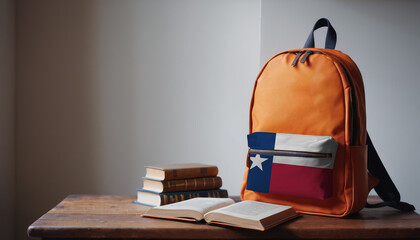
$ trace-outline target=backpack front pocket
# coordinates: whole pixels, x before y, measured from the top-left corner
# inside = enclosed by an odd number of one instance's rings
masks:
[[[289,195],[320,199],[324,199],[329,198],[332,194],[334,160],[338,144],[334,138],[327,136],[318,136],[257,132],[248,135],[248,144],[250,148],[248,179],[247,180],[247,189],[258,192]]]

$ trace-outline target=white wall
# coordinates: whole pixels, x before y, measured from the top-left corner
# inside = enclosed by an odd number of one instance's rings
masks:
[[[320,0],[314,1],[292,0],[283,1],[263,0],[261,9],[261,65],[275,53],[285,50],[303,47],[307,37],[316,20],[322,17],[328,17],[338,33],[337,49],[349,54],[358,65],[364,78],[366,92],[368,127],[372,140],[394,182],[399,189],[403,200],[411,203],[420,208],[420,193],[416,186],[420,179],[418,172],[420,165],[418,151],[420,131],[418,120],[420,116],[420,98],[418,92],[420,88],[420,81],[418,72],[420,51],[419,43],[420,39],[420,16],[417,12],[420,8],[420,1],[362,1],[346,1]],[[324,47],[325,31],[321,31],[315,35],[319,47]]]
[[[25,239],[26,227],[70,193],[135,195],[135,187],[141,187],[141,178],[144,174],[143,165],[172,162],[197,162],[217,164],[229,194],[238,195],[243,174],[246,154],[246,135],[248,131],[248,110],[253,82],[259,67],[260,1],[105,1],[44,0],[38,1],[20,0],[18,6],[17,131],[17,143],[18,233],[19,239]]]
[[[15,214],[15,158],[14,154],[15,150],[14,146],[15,136],[15,71],[15,4],[13,0],[0,1],[0,235],[2,239],[14,239]]]

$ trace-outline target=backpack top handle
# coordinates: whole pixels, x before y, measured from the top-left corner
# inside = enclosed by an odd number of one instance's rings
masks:
[[[307,39],[306,44],[305,42],[304,48],[315,48],[314,31],[322,27],[326,27],[328,28],[326,38],[325,44],[325,48],[330,49],[335,49],[337,38],[336,32],[334,28],[332,26],[329,20],[325,18],[320,18],[315,24]]]

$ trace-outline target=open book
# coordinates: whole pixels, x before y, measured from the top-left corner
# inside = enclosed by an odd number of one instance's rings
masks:
[[[208,224],[218,224],[236,227],[245,228],[263,231],[289,220],[299,216],[291,207],[248,200],[236,203],[231,198],[194,198],[188,200],[149,209],[149,210],[141,216],[189,221],[200,221],[204,219]]]

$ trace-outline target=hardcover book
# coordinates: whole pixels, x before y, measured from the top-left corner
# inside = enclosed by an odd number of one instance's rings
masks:
[[[137,203],[154,207],[156,206],[160,206],[172,203],[174,203],[186,200],[193,198],[201,197],[206,198],[204,197],[219,198],[227,198],[228,194],[227,190],[223,189],[208,190],[200,191],[176,192],[162,193],[141,189],[137,189],[137,201],[134,202]]]
[[[184,179],[187,178],[208,177],[212,177],[217,176],[218,172],[217,166],[198,163],[187,163],[185,164],[166,164],[150,166],[146,166],[146,178],[150,178],[158,180]]]
[[[249,229],[264,231],[299,216],[291,207],[248,200],[236,203],[230,198],[196,198],[184,201],[159,207],[152,208],[147,211],[141,216],[149,217],[188,221],[204,221],[210,224],[216,224]]]
[[[222,179],[219,177],[215,177],[193,178],[173,180],[163,180],[161,181],[143,177],[143,189],[152,191],[157,192],[176,192],[191,191],[202,190],[217,189],[222,186]]]

